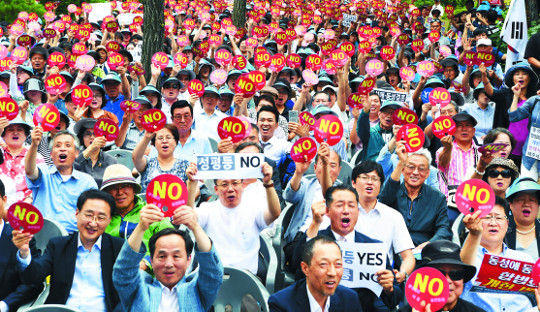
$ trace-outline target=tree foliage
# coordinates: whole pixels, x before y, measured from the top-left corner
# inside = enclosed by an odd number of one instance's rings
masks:
[[[42,4],[37,4],[35,0],[12,0],[10,1],[2,1],[2,4],[0,6],[0,21],[6,21],[12,23],[18,16],[19,12],[25,11],[29,13],[34,12],[38,14],[38,16],[42,16],[46,11]]]

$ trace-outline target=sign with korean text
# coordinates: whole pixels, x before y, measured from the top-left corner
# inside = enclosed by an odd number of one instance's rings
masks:
[[[340,285],[350,288],[368,288],[379,297],[383,289],[381,285],[377,281],[376,271],[385,270],[387,257],[383,243],[368,243],[338,242],[342,252],[343,262],[343,274]]]
[[[407,94],[404,92],[391,91],[387,90],[377,89],[376,88],[372,90],[377,93],[379,95],[381,102],[386,101],[390,101],[405,102],[407,98]]]
[[[499,256],[495,255],[486,254],[484,256],[483,260],[477,275],[475,284],[481,287],[502,291],[525,292],[533,292],[537,285],[532,277],[532,272],[534,264],[527,262]]]
[[[236,179],[259,178],[264,178],[261,169],[264,159],[264,154],[252,153],[223,153],[219,154],[196,155],[197,172],[196,179]]]
[[[530,128],[530,133],[529,135],[527,148],[526,152],[526,156],[529,157],[539,160],[540,160],[540,129],[536,124],[532,124]]]

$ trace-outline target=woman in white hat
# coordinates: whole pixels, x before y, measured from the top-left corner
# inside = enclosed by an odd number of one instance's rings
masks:
[[[32,202],[32,191],[27,186],[25,178],[26,176],[24,162],[24,160],[29,148],[24,146],[25,140],[30,134],[31,126],[19,118],[9,121],[4,116],[0,120],[0,129],[1,135],[5,142],[5,146],[1,148],[0,173],[9,177],[15,181],[17,200],[22,201]],[[36,164],[44,163],[44,158],[38,153],[36,160]]]

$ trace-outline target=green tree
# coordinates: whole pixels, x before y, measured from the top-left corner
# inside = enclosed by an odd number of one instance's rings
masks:
[[[234,0],[233,13],[232,17],[233,23],[237,28],[240,28],[245,27],[246,19],[246,0]]]
[[[144,66],[146,73],[146,78],[149,82],[151,75],[151,59],[154,53],[161,52],[163,48],[165,28],[164,8],[164,0],[147,0],[141,3],[144,3],[143,26],[143,39],[144,43],[142,46],[142,63]]]
[[[0,6],[0,21],[6,21],[12,23],[17,17],[20,12],[25,11],[29,13],[36,12],[38,16],[42,16],[46,11],[42,4],[37,4],[35,0],[13,0],[9,1],[2,1],[2,4]]]

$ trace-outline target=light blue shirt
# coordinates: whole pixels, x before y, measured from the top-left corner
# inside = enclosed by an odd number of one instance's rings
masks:
[[[523,295],[518,294],[494,293],[489,293],[471,292],[470,290],[474,284],[473,283],[476,279],[476,274],[475,277],[465,284],[463,293],[461,299],[474,303],[477,306],[487,311],[505,311],[509,312],[514,311],[525,311],[532,308],[530,301]],[[499,256],[510,258],[522,261],[530,262],[534,263],[533,259],[527,254],[510,249],[503,242],[503,251]],[[480,269],[481,264],[485,254],[489,253],[486,249],[481,246],[478,249],[476,257],[476,262],[477,274]]]
[[[96,311],[103,312],[107,311],[104,288],[102,277],[101,262],[101,248],[102,236],[100,236],[90,251],[84,248],[81,241],[79,232],[78,237],[78,244],[76,261],[72,287],[65,305],[74,308],[78,309],[84,312],[92,312]],[[21,270],[26,269],[31,262],[32,258],[30,253],[24,260],[20,258],[19,252],[17,252],[18,262]]]
[[[202,135],[198,132],[194,130],[191,130],[191,133],[183,147],[179,142],[174,151],[174,158],[179,159],[186,160],[190,162],[196,162],[196,155],[208,154],[212,154],[213,152],[208,138]],[[156,148],[152,146],[149,158],[158,156]]]
[[[219,111],[213,111],[212,115],[208,116],[203,109],[199,112],[194,112],[194,120],[192,128],[198,131],[202,135],[206,137],[215,139],[217,141],[221,140],[219,136],[218,137],[217,127],[220,122],[223,118],[228,117],[227,115]]]
[[[38,164],[37,167],[39,173],[38,178],[34,181],[30,180],[27,176],[25,177],[28,188],[33,192],[33,205],[38,208],[45,218],[56,220],[70,233],[77,231],[75,212],[76,212],[78,198],[81,193],[89,189],[98,189],[97,185],[94,179],[89,175],[73,169],[71,176],[65,181],[54,165]]]
[[[475,118],[478,124],[475,127],[475,136],[480,144],[484,141],[480,138],[484,136],[493,128],[494,111],[495,113],[494,103],[490,102],[485,109],[480,108],[477,103],[470,103],[463,106],[463,112],[467,112],[467,113]]]
[[[292,145],[293,144],[285,140],[279,139],[275,136],[274,136],[269,140],[265,142],[262,139],[259,134],[260,144],[263,149],[265,156],[273,160],[278,163],[282,157],[286,154],[290,152]]]

